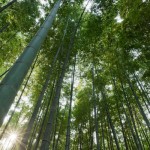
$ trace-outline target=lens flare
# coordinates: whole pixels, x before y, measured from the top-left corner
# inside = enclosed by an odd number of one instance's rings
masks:
[[[18,136],[16,132],[12,132],[12,134],[11,132],[8,138],[10,140],[13,142],[16,141],[17,137]]]
[[[17,142],[18,137],[18,133],[14,131],[11,131],[8,133],[7,134],[0,142],[0,148],[2,148],[4,150],[11,149],[13,145]]]

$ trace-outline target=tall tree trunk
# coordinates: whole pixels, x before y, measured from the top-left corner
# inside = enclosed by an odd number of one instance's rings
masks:
[[[145,139],[147,143],[149,148],[150,148],[150,143],[149,139],[147,135],[147,133],[145,133],[144,129],[143,131],[143,125],[142,125],[140,120],[139,119],[137,114],[135,110],[134,112],[135,116],[135,118],[140,126],[140,128],[142,132],[142,134],[143,134]]]
[[[23,139],[22,144],[23,142],[26,146],[27,144],[27,142],[31,132],[32,128],[33,125],[37,114],[39,109],[41,105],[42,99],[43,101],[44,94],[46,90],[51,79],[51,76],[53,72],[54,67],[54,63],[55,64],[59,54],[62,49],[63,51],[63,41],[66,34],[66,32],[68,25],[67,25],[65,30],[64,33],[61,43],[58,49],[54,58],[51,66],[46,80],[42,88],[41,92],[39,96],[35,107],[30,120],[24,136]]]
[[[137,77],[136,77],[134,73],[134,79],[135,77],[134,81],[136,82],[137,88],[142,99],[144,104],[148,111],[148,113],[150,113],[149,102],[149,101],[146,96],[145,92],[141,89],[142,88],[139,82],[138,81]],[[139,86],[138,87],[138,85],[139,85]],[[140,86],[140,89],[139,87]],[[141,92],[141,90],[142,90],[142,91]]]
[[[111,132],[112,134],[111,129],[108,118],[107,116],[105,122],[107,128],[106,129],[106,134],[107,144],[107,148],[111,150],[114,150],[113,140],[112,136]]]
[[[79,150],[82,150],[82,124],[80,124],[78,128],[79,134],[78,133],[79,143]]]
[[[121,118],[119,107],[118,102],[117,103],[117,109],[118,113],[121,126],[123,137],[126,150],[128,150],[127,138],[126,137],[123,125]]]
[[[135,121],[133,115],[131,106],[129,102],[127,100],[127,107],[128,107],[131,118],[133,125],[133,126],[137,140],[138,140],[138,145],[139,149],[143,149],[142,145],[141,144],[141,143],[137,130],[135,123]]]
[[[132,124],[130,119],[126,113],[125,109],[122,103],[123,110],[124,108],[125,115],[129,124],[129,127],[130,129],[135,142],[137,149],[140,149],[140,147],[137,137],[134,132]],[[123,85],[122,80],[120,80],[121,84],[122,91],[125,99],[125,101],[127,105],[129,111],[130,116],[132,115],[130,113],[131,113],[128,106],[130,106],[128,104],[129,100],[128,99]]]
[[[35,145],[33,143],[36,138],[38,133],[37,132],[39,127],[40,129],[40,125],[42,120],[42,116],[38,116],[36,121],[33,127],[33,128],[32,132],[28,141],[28,144],[26,146],[26,150],[29,150],[34,147],[31,146]]]
[[[4,6],[0,8],[0,13],[13,4],[14,3],[18,1],[16,0],[12,0],[12,1],[8,3]]]
[[[59,97],[61,90],[63,80],[67,66],[69,58],[70,58],[70,55],[74,44],[75,36],[77,32],[77,30],[79,26],[83,15],[85,11],[85,9],[84,9],[80,16],[79,20],[76,27],[70,40],[69,46],[66,57],[65,61],[63,65],[61,74],[56,86],[56,89],[55,96],[53,100],[51,105],[49,117],[49,121],[46,128],[43,139],[42,144],[40,149],[42,150],[46,150],[50,148],[49,147],[51,141],[49,141],[49,137],[51,137],[53,124],[56,111],[57,107],[57,103],[59,99]]]
[[[66,138],[66,143],[65,148],[66,150],[70,150],[70,131],[71,117],[72,104],[73,90],[74,86],[73,88],[74,84],[75,70],[76,61],[76,57],[75,55],[75,60],[73,68],[72,77],[71,85],[70,98],[69,110],[68,117],[67,129]]]
[[[56,132],[57,130],[56,129],[58,121],[58,118],[56,116],[56,121],[54,127],[54,132],[52,145],[52,149],[54,150],[55,149],[56,137]],[[58,113],[58,110],[57,111]]]
[[[54,81],[53,84],[51,91],[49,100],[47,106],[45,114],[43,118],[43,119],[40,130],[39,131],[39,132],[35,145],[34,149],[37,150],[38,148],[38,147],[40,140],[42,132],[44,125],[44,124],[46,121],[46,119],[50,105],[51,99],[52,99],[55,87],[56,82],[55,84],[56,81]],[[56,80],[56,79],[55,78],[55,80]]]
[[[41,150],[45,150],[49,149],[50,142],[49,140],[52,134],[52,129],[55,116],[58,102],[61,90],[63,80],[65,73],[66,68],[68,63],[68,60],[70,55],[70,51],[68,49],[67,54],[62,70],[61,74],[56,85],[56,90],[54,98],[52,101],[52,103],[50,109],[50,113],[48,119],[49,117],[48,121],[44,135],[42,142],[41,149]]]
[[[61,124],[58,132],[58,136],[56,140],[56,143],[53,150],[58,150],[58,145],[60,138],[61,133],[59,132],[61,132],[61,128],[63,123],[61,121]]]
[[[64,122],[63,118],[60,124],[60,126],[58,132],[58,136],[56,140],[56,142],[52,150],[58,150],[58,143],[60,139],[62,126],[63,126],[63,120]],[[67,106],[67,103],[64,110],[62,117],[63,116],[65,115],[65,111]]]
[[[0,125],[0,127],[2,123],[4,118],[8,111],[20,87],[20,86],[28,71],[41,46],[46,37],[48,32],[52,25],[53,21],[55,17],[60,4],[61,0],[58,0],[51,12],[35,36],[31,41],[27,47],[25,49],[23,53],[15,63],[8,73],[7,74],[0,85]]]
[[[33,143],[31,141],[34,137],[33,135],[35,130],[36,133],[38,133],[38,135],[36,139],[35,147],[34,149],[36,150],[37,149],[36,146],[38,147],[38,146],[41,136],[43,128],[45,127],[44,124],[47,120],[46,119],[50,104],[51,100],[53,96],[54,92],[53,93],[55,86],[55,82],[56,78],[55,78],[52,85],[50,92],[50,97],[48,98],[48,102],[44,101],[41,108],[40,108],[39,113],[36,120],[35,121],[37,120],[37,122],[34,123],[35,126],[33,127],[32,136],[31,134],[28,146],[28,150],[30,150],[33,144],[31,145],[29,144]],[[36,123],[39,127],[39,132],[38,129],[36,127]],[[46,108],[45,112],[44,109],[44,108],[42,107],[46,106],[45,110]],[[43,114],[43,117],[40,115],[41,114]],[[38,121],[39,120],[41,120],[41,123]],[[42,113],[40,111],[43,111]]]
[[[103,144],[102,149],[105,150],[105,146],[106,148],[105,143],[105,138],[104,134],[103,121],[105,119],[100,119],[102,120],[101,124],[102,134],[102,146]],[[102,115],[101,117],[103,118]]]
[[[120,101],[118,99],[119,95],[118,91],[115,80],[112,76],[112,79],[114,86],[115,91],[113,92],[116,92],[117,96],[116,94],[117,98],[116,100],[117,100],[116,104],[117,102],[117,111],[119,116],[119,120],[120,122],[123,135],[125,147],[126,147],[126,150],[128,150],[127,138],[126,137],[124,130],[123,124],[121,118],[119,107],[118,101]]]
[[[89,137],[90,139],[89,138],[90,146],[90,150],[94,149],[93,148],[93,129],[92,124],[93,126],[93,120],[91,119],[93,119],[90,115],[89,118],[90,116],[89,120],[90,119],[89,121],[90,125],[89,123],[90,127],[90,133]]]
[[[135,74],[134,72],[134,77],[140,87],[142,91],[142,93],[150,106],[150,101],[148,96],[144,89],[143,88],[143,87],[138,78]]]
[[[56,141],[56,136],[58,123],[59,121],[58,120],[59,108],[60,110],[59,105],[59,100],[57,106],[58,104],[58,107],[56,113],[56,120],[54,125],[54,129],[52,139],[53,137],[52,141],[53,140],[51,149],[54,150],[55,150],[57,139]],[[62,122],[61,120],[61,123],[60,128],[61,128],[63,120]],[[66,115],[65,114],[65,111],[64,109],[64,114],[62,116]],[[67,105],[66,103],[65,109],[66,109]],[[59,99],[60,99],[60,98],[59,97]],[[60,131],[60,130],[59,129],[59,131]],[[51,139],[50,138],[50,140],[51,140]],[[58,143],[57,142],[57,144],[58,144]]]
[[[150,124],[148,119],[141,105],[138,97],[133,87],[129,78],[127,76],[127,81],[131,90],[136,101],[140,112],[143,117],[143,118],[147,125],[150,130]]]
[[[148,100],[147,103],[145,99],[143,95],[144,94],[140,91],[139,87],[137,87],[140,95],[146,108],[147,108],[148,113],[150,114],[150,110],[148,102],[147,104]]]
[[[99,136],[98,128],[99,130],[97,116],[96,103],[95,91],[95,87],[94,74],[94,67],[93,65],[92,72],[92,83],[93,87],[92,88],[92,94],[94,106],[94,116],[95,126],[96,136],[97,146],[97,150],[100,150],[101,149],[100,145]]]
[[[51,78],[51,76],[53,72],[53,68],[56,61],[59,53],[61,49],[61,47],[59,47],[57,52],[54,58],[51,66],[46,80],[42,88],[42,90],[39,96],[35,107],[30,120],[28,124],[27,128],[23,137],[22,143],[23,143],[25,144],[23,145],[27,145],[28,140],[33,126],[35,120],[39,109],[41,105],[42,99],[43,101],[44,94],[47,88]],[[22,149],[23,149],[22,144],[21,144]]]
[[[105,104],[105,108],[108,119],[109,124],[111,128],[114,138],[117,149],[117,150],[121,150],[120,149],[117,137],[115,129],[113,124],[111,118],[109,111],[109,110],[106,98],[104,91],[102,91],[103,101],[104,99]]]
[[[10,117],[3,130],[1,134],[0,135],[0,141],[1,139],[3,136],[3,135],[8,127],[8,126],[12,119],[16,109],[17,108],[19,104],[23,94],[25,90],[27,85],[32,73],[38,58],[38,55],[33,65],[33,67],[32,67],[28,77],[27,78],[27,79],[24,86],[20,96],[19,97],[16,104],[14,109]]]

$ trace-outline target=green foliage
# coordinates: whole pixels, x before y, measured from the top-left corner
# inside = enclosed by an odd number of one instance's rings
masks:
[[[137,145],[141,142],[142,148],[149,149],[149,130],[144,119],[144,115],[140,110],[138,103],[139,102],[146,116],[149,121],[149,107],[150,53],[149,48],[150,34],[150,5],[149,1],[143,2],[140,0],[120,0],[116,1],[106,0],[96,0],[93,5],[90,11],[85,12],[77,32],[73,49],[66,72],[61,92],[60,100],[57,106],[58,111],[55,117],[55,121],[54,127],[56,131],[53,136],[58,142],[58,149],[65,149],[66,132],[69,107],[68,106],[70,98],[70,89],[71,69],[73,65],[75,55],[77,55],[77,59],[73,98],[73,106],[71,114],[71,143],[70,150],[77,150],[80,144],[83,150],[96,149],[96,143],[94,115],[94,104],[92,92],[92,76],[91,69],[93,65],[95,69],[94,77],[94,85],[96,96],[96,108],[99,130],[100,144],[102,148],[109,149],[116,149],[116,142],[113,137],[115,133],[121,150],[126,149],[125,140],[126,137],[128,148],[134,149],[138,149]],[[59,10],[52,28],[49,32],[40,52],[32,75],[31,76],[24,96],[28,96],[32,108],[26,103],[21,102],[19,106],[20,112],[16,111],[12,120],[9,126],[14,126],[18,117],[29,119],[35,106],[43,85],[46,79],[56,53],[61,43],[68,18],[69,18],[68,26],[63,43],[63,47],[53,68],[53,72],[51,80],[48,87],[45,92],[41,107],[39,112],[40,116],[35,122],[35,126],[37,130],[36,134],[31,134],[31,137],[36,141],[38,133],[41,128],[42,132],[39,143],[41,143],[48,118],[48,113],[46,116],[46,121],[42,127],[42,121],[45,115],[47,106],[49,114],[51,110],[48,106],[48,100],[51,104],[55,94],[56,86],[54,89],[52,98],[50,100],[50,95],[54,80],[58,80],[74,30],[75,27],[83,10],[82,6],[83,0],[73,2],[64,1]],[[11,66],[35,33],[39,26],[44,20],[40,13],[39,7],[43,9],[46,15],[53,5],[50,1],[50,6],[44,6],[38,1],[33,2],[27,0],[18,2],[1,14],[0,28],[9,23],[8,28],[0,34],[0,42],[1,46],[0,57],[0,74],[2,74],[7,68]],[[116,16],[119,16],[124,20],[117,22]],[[26,125],[29,121],[22,121],[21,127]],[[52,142],[49,148],[52,149]],[[134,73],[138,77],[135,79]],[[13,39],[9,40],[12,35]],[[64,108],[64,104],[68,105]],[[113,132],[113,127],[115,132]]]

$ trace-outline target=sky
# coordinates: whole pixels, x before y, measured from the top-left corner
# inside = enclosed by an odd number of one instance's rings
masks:
[[[89,0],[84,0],[83,5],[83,7],[87,7],[86,8],[86,11],[90,11],[90,10],[92,6],[94,1],[93,0],[89,2],[87,1]],[[87,4],[88,2],[88,5]],[[86,6],[86,5],[87,5],[87,6]]]
[[[84,7],[87,5],[86,12],[87,11],[89,11],[93,3],[93,0],[91,0],[88,4],[88,6],[87,3],[88,1],[89,0],[84,0],[83,5]],[[40,0],[41,3],[45,5],[48,4],[48,0]],[[71,2],[75,2],[75,0],[70,0]],[[51,3],[55,3],[53,2],[55,1],[51,0]]]
[[[115,18],[115,19],[117,23],[121,23],[123,20],[120,15],[119,12],[118,14]]]

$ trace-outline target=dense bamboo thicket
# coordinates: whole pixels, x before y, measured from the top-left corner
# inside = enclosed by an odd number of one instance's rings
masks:
[[[77,0],[24,0],[4,0],[0,2],[0,104],[0,150],[104,150],[150,150],[150,56],[150,1],[148,0]]]

